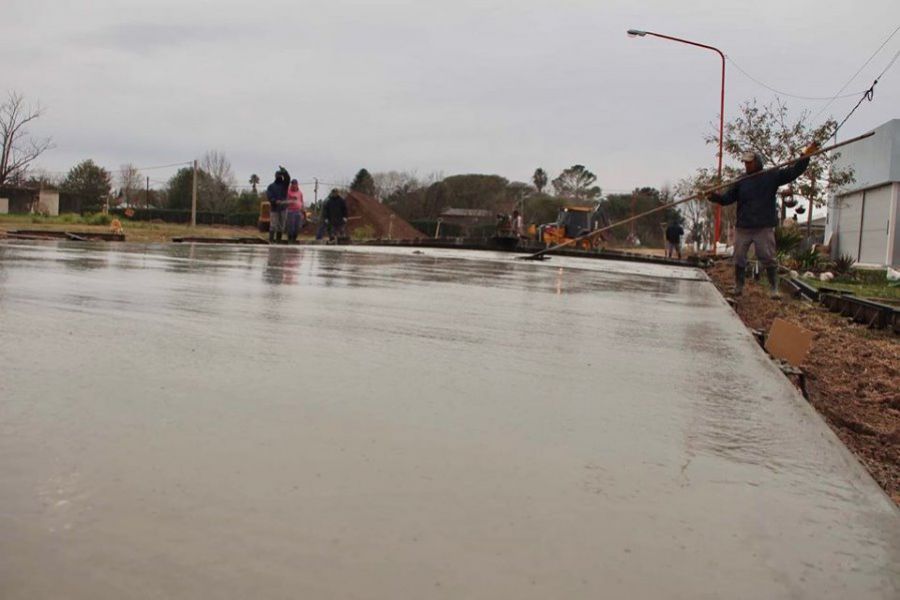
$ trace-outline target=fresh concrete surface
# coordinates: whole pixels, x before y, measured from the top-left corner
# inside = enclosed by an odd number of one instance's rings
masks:
[[[0,593],[4,600],[158,598],[730,598],[898,598],[900,583],[900,518],[893,504],[763,353],[702,272],[693,269],[557,258],[539,264],[488,253],[401,249],[109,245],[10,242],[0,243]]]

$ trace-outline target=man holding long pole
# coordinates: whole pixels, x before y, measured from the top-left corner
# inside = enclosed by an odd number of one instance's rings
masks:
[[[709,201],[723,206],[737,203],[737,216],[734,255],[735,296],[740,296],[743,292],[748,251],[752,243],[757,257],[764,266],[773,298],[779,298],[777,271],[775,229],[778,224],[778,211],[776,194],[778,187],[794,181],[805,171],[809,164],[811,155],[819,149],[814,142],[804,150],[803,157],[792,164],[763,172],[764,160],[758,152],[747,152],[742,157],[747,175],[759,173],[755,176],[742,179],[736,182],[723,193],[711,192],[706,196]]]

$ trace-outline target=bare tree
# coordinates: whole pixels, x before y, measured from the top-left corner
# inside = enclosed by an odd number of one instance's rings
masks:
[[[202,160],[200,167],[212,177],[230,187],[235,187],[235,180],[231,164],[223,152],[215,150],[211,150],[206,152]]]
[[[10,180],[17,180],[22,179],[29,165],[44,152],[54,147],[50,138],[35,138],[30,136],[26,126],[33,121],[43,115],[43,109],[38,105],[26,104],[24,96],[18,92],[10,91],[5,102],[0,107],[0,143],[2,143],[2,152],[0,152],[0,186]]]
[[[215,211],[228,211],[235,198],[235,192],[236,180],[232,170],[231,164],[223,152],[212,150],[206,152],[199,167],[209,177],[200,177],[200,183],[202,188],[199,193],[201,202],[207,209]]]
[[[136,166],[131,163],[121,165],[117,176],[120,195],[123,201],[130,206],[135,204],[139,197],[139,192],[142,188],[142,177]]]
[[[24,179],[27,186],[34,187],[46,187],[59,188],[65,176],[52,172],[42,168],[32,168],[28,170],[27,175]],[[16,179],[22,179],[22,176]]]
[[[419,188],[423,185],[416,176],[415,172],[403,171],[387,171],[372,174],[375,186],[375,195],[380,201],[391,196],[397,192],[407,192],[413,189]]]
[[[713,237],[714,208],[707,200],[702,192],[716,184],[716,173],[708,169],[699,169],[695,175],[680,180],[676,186],[676,194],[679,199],[694,195],[700,196],[678,206],[685,219],[685,228],[687,232],[687,242],[695,244],[695,249],[699,251],[705,248],[711,241]],[[734,207],[727,207],[723,212],[723,222],[728,223],[734,211]],[[726,172],[726,177],[730,177],[733,173],[729,168]]]

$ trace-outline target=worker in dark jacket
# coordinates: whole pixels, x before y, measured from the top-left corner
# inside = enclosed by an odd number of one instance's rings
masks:
[[[348,220],[348,208],[346,202],[337,189],[332,189],[322,208],[322,217],[324,218],[330,241],[346,237],[346,231],[345,227]]]
[[[682,259],[681,250],[681,238],[684,234],[684,230],[680,223],[676,221],[667,226],[665,230],[665,240],[666,258],[674,258],[676,254],[678,259]]]
[[[270,216],[269,239],[269,243],[281,243],[283,234],[286,228],[286,219],[287,197],[291,179],[287,170],[283,167],[279,167],[275,174],[275,180],[267,188],[266,196],[270,204]]]
[[[819,150],[817,144],[812,144],[804,150],[803,157],[791,165],[782,168],[763,171],[764,160],[760,154],[755,152],[745,153],[742,158],[745,165],[746,178],[738,181],[721,194],[713,192],[708,195],[708,200],[721,205],[737,204],[737,217],[734,247],[735,279],[734,295],[741,295],[744,286],[747,257],[750,245],[754,245],[757,258],[764,265],[773,298],[779,298],[777,275],[775,228],[778,224],[778,212],[776,194],[778,187],[794,181],[806,170],[810,161],[809,155]]]

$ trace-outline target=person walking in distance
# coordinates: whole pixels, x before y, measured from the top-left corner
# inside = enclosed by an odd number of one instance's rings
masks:
[[[709,201],[723,206],[737,203],[736,233],[734,247],[734,275],[735,279],[734,296],[740,296],[743,292],[748,251],[751,245],[755,247],[756,256],[765,268],[772,298],[779,298],[776,255],[775,229],[779,220],[776,194],[779,186],[790,183],[803,174],[810,162],[810,155],[818,151],[818,144],[812,143],[804,151],[802,157],[789,166],[763,171],[764,159],[758,152],[746,152],[742,157],[745,166],[746,176],[732,185],[723,193],[712,192],[706,197]]]

